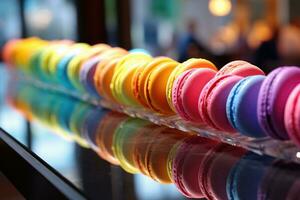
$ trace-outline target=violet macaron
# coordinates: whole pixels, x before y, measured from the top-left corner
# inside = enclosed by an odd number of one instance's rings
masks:
[[[274,70],[269,74],[263,82],[259,93],[257,111],[259,124],[266,134],[273,138],[278,139],[288,139],[288,134],[285,127],[284,120],[284,112],[288,97],[292,91],[300,82],[300,68],[296,67],[281,67]]]

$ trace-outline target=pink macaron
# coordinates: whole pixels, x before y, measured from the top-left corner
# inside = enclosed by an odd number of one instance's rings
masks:
[[[198,106],[198,100],[201,92],[203,88],[215,75],[216,71],[206,68],[194,68],[196,69],[191,69],[184,72],[181,75],[177,77],[173,85],[172,92],[172,102],[174,106],[177,113],[184,119],[190,121],[199,123],[203,122],[199,113],[197,108]]]
[[[199,112],[202,119],[205,123],[211,127],[215,128],[215,129],[229,132],[233,132],[235,131],[229,122],[227,118],[226,111],[226,102],[229,94],[232,88],[238,81],[242,79],[242,76],[230,75],[221,75],[215,77],[210,81],[206,85],[203,89],[200,95],[198,105]]]
[[[232,61],[225,65],[220,69],[216,75],[217,76],[219,76],[229,74],[236,75],[240,76],[245,77],[253,75],[265,75],[265,74],[261,69],[254,65],[246,61],[240,60],[234,60],[236,61]]]
[[[298,84],[293,90],[289,96],[286,104],[284,116],[284,120],[286,129],[289,136],[299,147],[300,145],[300,84]]]

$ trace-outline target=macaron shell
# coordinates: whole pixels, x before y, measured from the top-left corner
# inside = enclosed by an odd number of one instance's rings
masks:
[[[138,69],[135,74],[135,78],[133,80],[133,84],[135,88],[134,91],[135,98],[138,99],[141,104],[147,107],[149,107],[147,102],[146,97],[147,96],[145,92],[146,90],[146,86],[147,80],[151,71],[161,64],[173,61],[172,59],[165,57],[156,57],[149,63],[145,66]]]
[[[166,91],[167,83],[169,76],[177,65],[177,62],[168,62],[170,63],[165,63],[158,66],[158,67],[151,71],[147,80],[146,87],[144,92],[146,93],[146,99],[149,107],[153,110],[160,113],[165,114],[173,114],[173,110],[170,107],[168,103],[166,95]]]
[[[195,70],[187,80],[184,85],[182,89],[182,99],[183,107],[185,111],[189,117],[191,121],[195,122],[202,123],[203,121],[201,117],[197,108],[198,108],[198,103],[200,94],[202,90],[209,81],[214,77],[216,73],[214,70],[208,69],[200,69],[202,68]]]
[[[166,94],[169,105],[174,112],[175,110],[174,106],[173,108],[172,95],[172,91],[174,82],[177,77],[183,72],[190,69],[197,68],[208,68],[216,71],[217,69],[215,65],[211,62],[205,59],[200,59],[192,58],[188,60],[177,66],[170,75],[167,83],[167,87]]]
[[[257,75],[264,75],[264,73],[261,69],[254,65],[245,61],[239,60],[234,61],[230,62],[221,68],[216,75],[217,76],[219,76],[229,74],[241,76],[246,77],[246,76]]]
[[[284,123],[284,111],[288,96],[296,85],[300,83],[300,69],[297,67],[281,67],[274,70],[270,73],[264,81],[262,85],[259,93],[258,108],[258,116],[259,122],[261,126],[265,133],[274,138],[281,139],[288,139],[288,135]]]
[[[299,147],[300,145],[300,84],[298,84],[293,90],[289,96],[286,105],[285,110],[285,114],[284,118],[285,122],[285,126],[290,139],[293,140]]]
[[[227,100],[226,107],[227,118],[233,127],[242,134],[252,137],[262,137],[266,136],[260,126],[258,122],[257,115],[257,101],[260,88],[262,83],[266,76],[259,75],[255,75],[257,76],[252,76],[244,78],[237,83],[232,89]]]
[[[186,120],[190,120],[189,116],[186,113],[183,107],[182,102],[182,88],[188,78],[193,72],[196,69],[190,69],[192,70],[188,70],[181,74],[174,82],[172,92],[172,103],[175,109],[175,110],[179,115],[181,117]]]

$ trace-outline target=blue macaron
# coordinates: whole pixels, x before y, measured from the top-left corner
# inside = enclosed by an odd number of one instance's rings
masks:
[[[238,131],[242,134],[247,136],[254,137],[264,137],[265,135],[259,124],[257,116],[257,101],[260,88],[262,83],[266,76],[260,75],[254,75],[256,76],[251,76],[244,78],[235,84],[231,91],[227,100],[226,107],[226,111],[227,117],[231,125]]]

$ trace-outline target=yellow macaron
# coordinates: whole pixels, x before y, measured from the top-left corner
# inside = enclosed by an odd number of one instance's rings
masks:
[[[115,68],[114,72],[110,86],[112,93],[115,99],[120,103],[124,105],[136,106],[140,105],[138,101],[137,102],[135,98],[132,91],[132,78],[134,73],[136,69],[144,65],[145,62],[149,62],[152,58],[150,55],[143,53],[138,52],[134,53],[131,53],[123,57],[118,63]]]

